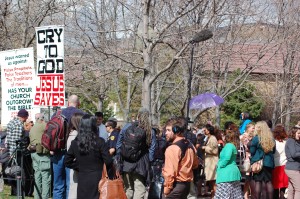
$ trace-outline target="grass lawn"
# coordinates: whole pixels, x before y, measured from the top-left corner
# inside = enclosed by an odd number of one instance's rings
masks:
[[[10,186],[6,185],[4,185],[4,189],[3,192],[0,193],[0,199],[15,199],[18,197],[14,196],[10,196],[11,188]],[[34,199],[31,197],[25,197],[25,199]]]

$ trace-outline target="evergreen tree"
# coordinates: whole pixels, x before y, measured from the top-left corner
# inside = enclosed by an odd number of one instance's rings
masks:
[[[221,126],[223,126],[226,121],[231,121],[238,125],[239,125],[241,121],[240,114],[243,112],[248,112],[250,115],[251,119],[256,120],[260,115],[263,109],[264,105],[263,100],[259,98],[255,95],[255,88],[252,84],[246,83],[242,88],[238,89],[238,90],[227,97],[222,107],[223,107],[223,112],[221,115]]]

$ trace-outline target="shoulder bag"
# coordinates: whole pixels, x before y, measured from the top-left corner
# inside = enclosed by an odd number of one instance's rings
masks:
[[[15,177],[19,175],[21,175],[21,167],[17,165],[17,162],[15,158],[14,157],[11,159],[11,163],[9,165],[11,166],[7,166],[4,172],[5,172],[5,174],[11,177]]]
[[[259,160],[255,162],[251,165],[251,171],[254,173],[258,173],[262,170],[263,166],[263,161],[265,154],[263,151],[263,157]]]
[[[263,155],[262,159],[259,160],[255,162],[251,165],[251,171],[254,173],[258,173],[262,170],[263,166],[263,163],[264,155]]]
[[[240,147],[239,153],[240,155],[239,159],[240,158],[239,164],[240,162],[239,168],[241,172],[246,173],[250,172],[251,170],[250,159],[246,157],[246,153],[247,153],[245,148],[242,144]]]
[[[249,159],[245,159],[244,161],[243,159],[243,162],[240,168],[240,171],[244,173],[247,173],[251,171],[250,160]]]
[[[102,177],[98,185],[98,190],[100,194],[99,199],[127,199],[127,197],[125,193],[123,181],[118,171],[116,171],[116,178],[111,180],[112,179],[109,179],[107,172],[106,165],[104,164],[103,166]]]
[[[254,173],[258,173],[262,170],[263,166],[263,159],[262,159],[258,161],[253,163],[251,166],[251,171]]]

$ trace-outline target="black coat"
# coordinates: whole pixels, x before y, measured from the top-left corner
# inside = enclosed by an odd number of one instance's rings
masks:
[[[137,162],[129,162],[125,160],[124,159],[123,166],[123,171],[129,173],[135,173],[140,175],[146,178],[147,179],[149,173],[148,173],[150,168],[149,153],[145,153]]]
[[[105,143],[104,139],[96,137],[96,149],[89,152],[89,154],[85,155],[80,154],[78,148],[77,139],[73,140],[64,160],[66,167],[71,168],[78,171],[78,179],[77,198],[82,199],[99,199],[98,184],[102,175],[103,163],[107,164],[108,170],[112,162],[112,158],[108,151],[108,147]],[[72,191],[74,190],[69,190]]]

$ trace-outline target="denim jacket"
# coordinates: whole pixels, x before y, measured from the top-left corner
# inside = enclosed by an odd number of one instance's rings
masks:
[[[151,144],[148,150],[149,150],[149,159],[151,163],[154,159],[154,155],[156,147],[156,136],[154,130],[152,130],[151,133],[152,134],[151,137]],[[116,146],[117,155],[120,155],[121,151],[121,148],[123,140],[124,133],[127,129],[130,125],[131,127],[131,123],[127,123],[122,129],[119,134],[118,139]]]

